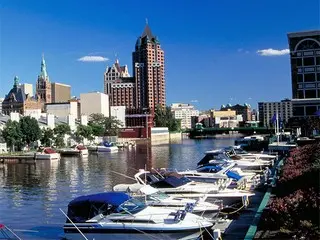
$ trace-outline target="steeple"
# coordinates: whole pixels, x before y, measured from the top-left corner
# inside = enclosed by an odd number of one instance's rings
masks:
[[[45,79],[47,79],[48,74],[47,76],[47,74],[46,65],[44,57],[44,54],[42,54],[41,69],[40,76],[44,78]]]
[[[18,76],[15,76],[14,79],[14,83],[13,88],[17,88],[19,83],[19,79]]]
[[[151,40],[151,39],[155,37],[153,36],[150,28],[148,24],[148,20],[146,18],[146,24],[143,32],[141,36],[142,38],[146,36]]]

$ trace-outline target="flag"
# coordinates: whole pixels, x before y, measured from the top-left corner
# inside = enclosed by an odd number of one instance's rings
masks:
[[[276,121],[276,117],[277,119],[276,114],[276,112],[271,119],[271,122],[274,124]]]
[[[314,115],[319,116],[320,116],[320,109],[318,109],[314,114]]]

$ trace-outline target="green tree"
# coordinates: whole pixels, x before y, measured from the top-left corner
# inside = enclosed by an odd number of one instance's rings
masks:
[[[105,131],[105,135],[108,136],[114,136],[118,135],[119,130],[122,126],[121,120],[120,122],[116,117],[106,117],[104,123]]]
[[[65,124],[61,124],[57,125],[54,129],[54,133],[57,135],[63,136],[63,138],[65,134],[71,134],[71,130],[69,125]]]
[[[48,128],[49,129],[43,129],[42,132],[41,141],[42,145],[47,146],[51,146],[53,142],[54,138],[54,131],[52,129]]]
[[[119,130],[122,126],[122,124],[119,120],[114,117],[106,117],[102,114],[92,114],[91,113],[90,118],[88,125],[92,128],[93,135],[98,136],[112,136],[117,135]]]
[[[65,147],[64,135],[63,137],[63,135],[56,135],[54,139],[54,143],[57,148]]]
[[[20,128],[22,135],[23,142],[27,144],[29,147],[30,143],[37,141],[41,138],[41,130],[39,126],[38,121],[34,118],[29,117],[31,116],[24,116],[26,117],[22,117],[19,122]]]
[[[167,107],[162,107],[161,105],[157,105],[155,109],[155,126],[158,127],[168,127],[169,131],[171,132],[176,131],[180,131],[181,125],[181,123],[179,119],[175,119],[170,107],[166,106]]]
[[[79,142],[83,142],[84,138],[89,140],[92,139],[92,128],[89,126],[82,125],[78,125],[77,129],[75,133],[76,140]]]
[[[7,144],[9,146],[10,146],[11,151],[15,151],[16,147],[19,149],[21,149],[22,143],[22,138],[23,136],[21,132],[20,125],[17,121],[14,121],[8,120],[3,130],[2,131],[2,136]]]

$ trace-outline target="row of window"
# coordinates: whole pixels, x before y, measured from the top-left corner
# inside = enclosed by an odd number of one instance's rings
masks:
[[[304,115],[310,116],[314,116],[316,111],[318,110],[318,107],[316,106],[302,106],[296,107],[296,105],[293,109],[293,115],[296,116],[306,116]]]
[[[312,82],[319,81],[320,83],[320,73],[307,73],[303,74],[298,74],[297,77],[297,82]]]
[[[308,57],[300,58],[296,58],[296,65],[299,66],[309,66],[320,65],[320,56],[316,57]]]
[[[298,99],[311,98],[320,98],[320,89],[310,89],[306,90],[298,90],[297,93],[297,97]]]

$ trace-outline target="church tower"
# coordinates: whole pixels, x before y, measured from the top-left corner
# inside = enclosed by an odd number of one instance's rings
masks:
[[[49,77],[47,73],[45,59],[44,60],[44,55],[42,55],[41,68],[40,75],[39,73],[36,85],[36,94],[42,103],[51,103],[51,84],[49,80]]]

